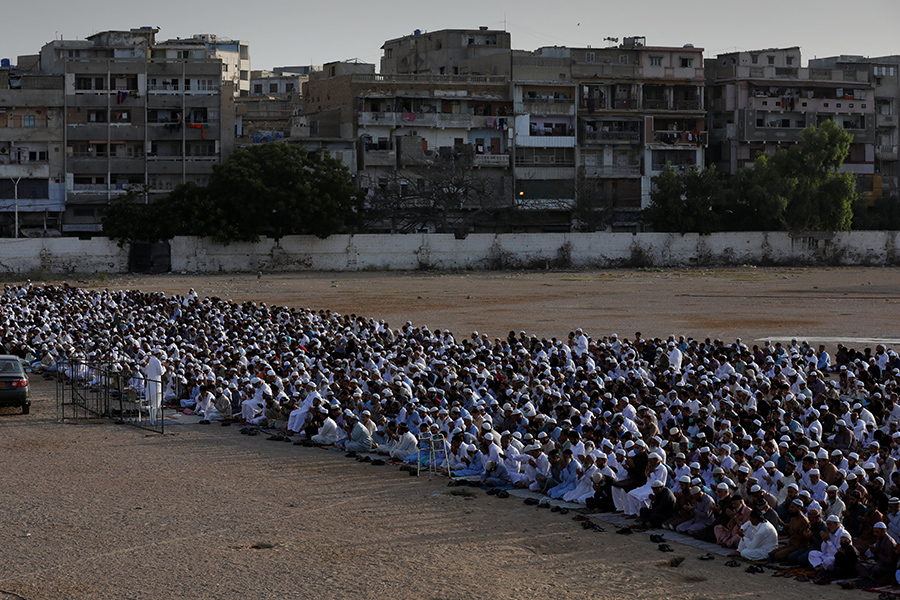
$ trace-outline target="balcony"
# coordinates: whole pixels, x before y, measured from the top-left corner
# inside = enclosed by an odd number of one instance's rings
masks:
[[[641,139],[641,135],[639,131],[585,131],[582,136],[583,143],[620,143],[631,144],[640,143]]]
[[[649,99],[645,98],[643,101],[643,108],[646,110],[668,110],[670,109],[668,100],[662,99]]]
[[[491,155],[489,154],[477,154],[474,156],[473,165],[476,167],[483,167],[506,168],[510,167],[510,156],[506,154]]]
[[[897,126],[898,122],[897,118],[893,115],[887,115],[878,113],[876,116],[876,127],[887,127],[892,128]]]
[[[697,100],[676,100],[674,109],[680,111],[694,111],[701,110],[701,103],[699,99]]]
[[[4,179],[9,178],[15,179],[19,178],[30,179],[48,179],[51,175],[48,161],[36,161],[24,163],[12,163],[0,161],[0,178]]]
[[[515,103],[515,113],[520,114],[552,115],[571,116],[575,114],[575,103],[573,99],[563,98],[526,98],[521,102]]]
[[[653,131],[652,143],[656,144],[673,145],[681,145],[706,146],[708,142],[708,133],[704,131],[700,132],[678,131]]]
[[[574,147],[576,143],[576,139],[574,135],[570,136],[525,135],[517,135],[515,139],[517,146],[526,147]]]
[[[637,99],[633,98],[623,98],[619,99],[614,99],[612,102],[614,109],[619,110],[635,110],[638,108],[638,104]]]
[[[876,146],[876,157],[884,161],[894,161],[898,160],[898,146],[894,145],[884,145],[880,146]]]
[[[641,165],[602,165],[600,166],[585,166],[585,176],[592,178],[638,178],[642,176]]]
[[[396,112],[359,112],[358,117],[358,126],[381,126],[394,128],[398,126],[454,128],[465,129],[486,128],[488,118],[495,120],[500,117],[487,117],[479,115],[467,114],[439,113],[428,113],[414,112],[410,113]]]
[[[387,166],[394,167],[397,163],[396,150],[368,150],[361,155],[363,164],[363,167],[382,166]]]

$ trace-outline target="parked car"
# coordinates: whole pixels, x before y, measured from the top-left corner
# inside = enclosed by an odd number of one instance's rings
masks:
[[[21,408],[23,414],[29,414],[31,405],[29,381],[19,358],[12,355],[0,355],[0,407],[11,406],[17,406]]]

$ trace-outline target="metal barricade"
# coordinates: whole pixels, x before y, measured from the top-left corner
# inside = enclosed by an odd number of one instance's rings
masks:
[[[148,379],[136,369],[130,372],[122,371],[118,365],[101,364],[78,361],[57,362],[57,420],[77,423],[81,420],[98,419],[107,419],[164,434],[164,411],[162,403],[165,385],[163,381]]]
[[[440,464],[445,464],[449,474],[449,462],[447,458],[449,455],[449,446],[447,437],[442,433],[437,433],[429,437],[420,439],[417,451],[417,475],[420,475],[424,466],[429,474],[429,479],[435,474],[439,474],[439,468]]]

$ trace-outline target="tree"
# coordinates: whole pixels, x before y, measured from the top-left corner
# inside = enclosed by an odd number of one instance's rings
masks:
[[[211,233],[219,241],[226,243],[233,241],[258,241],[260,234],[271,233],[277,237],[292,233],[310,233],[322,238],[356,224],[362,208],[362,197],[351,181],[349,172],[340,162],[326,154],[284,144],[265,144],[235,151],[227,161],[214,168],[208,191],[216,210],[216,231]]]
[[[474,167],[474,152],[469,145],[456,148],[443,148],[431,155],[409,153],[408,165],[382,178],[383,182],[371,189],[365,212],[367,229],[379,229],[400,232],[412,232],[424,229],[432,229],[439,232],[468,231],[470,226],[493,221],[494,216],[509,209],[503,173],[498,174],[496,169],[481,169]]]
[[[854,174],[839,172],[848,153],[854,137],[830,119],[822,123],[818,128],[810,127],[801,132],[799,144],[787,149],[780,149],[770,156],[760,155],[752,166],[740,170],[735,179],[736,202],[745,206],[764,223],[792,231],[849,231],[853,214],[852,207],[857,198]]]
[[[150,204],[142,203],[139,192],[129,192],[110,206],[103,217],[104,233],[122,244],[136,240],[157,241],[180,235],[209,236],[222,243],[237,241],[258,241],[261,234],[272,234],[278,237],[292,233],[308,233],[324,237],[356,224],[362,207],[361,196],[351,180],[348,170],[329,156],[282,144],[267,144],[236,151],[226,162],[215,166],[207,189],[190,182],[179,185],[166,197]]]
[[[671,165],[667,165],[660,174],[652,179],[654,189],[651,193],[651,203],[643,212],[645,218],[656,231],[695,232],[706,234],[714,230],[716,220],[713,206],[721,196],[722,186],[717,176],[714,166],[701,170],[695,166],[683,174],[675,170]]]

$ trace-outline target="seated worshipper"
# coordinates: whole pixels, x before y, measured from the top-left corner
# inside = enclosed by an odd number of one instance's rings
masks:
[[[323,407],[319,410],[323,415],[327,415],[319,428],[318,433],[312,436],[310,441],[314,444],[321,446],[333,446],[338,442],[341,436],[335,419],[340,413],[339,409],[335,408],[329,411]]]
[[[870,579],[881,585],[891,585],[895,583],[894,577],[898,562],[897,545],[895,541],[888,533],[886,524],[878,521],[873,527],[876,540],[870,549],[874,560],[874,564],[857,564],[856,569],[859,576],[865,578]]]
[[[463,444],[459,447],[466,452],[467,456],[461,460],[466,465],[465,468],[459,469],[454,471],[454,477],[462,479],[480,477],[484,470],[484,463],[483,456],[478,448],[475,444]]]
[[[523,473],[520,478],[515,484],[515,488],[531,488],[531,486],[536,485],[538,476],[546,476],[549,472],[550,465],[547,456],[542,451],[540,445],[535,443],[525,446],[522,453],[516,457],[517,461],[524,465]]]
[[[776,529],[765,519],[760,511],[753,509],[750,514],[749,522],[745,524],[742,534],[742,538],[735,553],[728,556],[740,556],[748,560],[758,561],[769,560],[769,554],[776,549],[778,542],[778,535]]]
[[[627,505],[625,509],[625,514],[636,516],[639,514],[641,508],[649,504],[649,499],[652,493],[652,482],[657,480],[665,482],[667,475],[666,467],[660,455],[652,452],[648,457],[648,463],[646,468],[645,475],[647,482],[643,485],[628,492],[626,497]]]
[[[808,538],[807,534],[810,530],[810,523],[808,518],[803,514],[802,510],[803,502],[796,498],[791,504],[790,509],[790,519],[786,524],[784,530],[788,535],[787,542],[779,545],[772,554],[772,560],[780,562],[786,562],[791,554],[808,546]]]
[[[660,528],[663,522],[671,518],[674,513],[676,501],[675,496],[671,490],[665,486],[661,480],[657,479],[651,482],[651,486],[653,493],[650,499],[650,505],[641,507],[638,522],[641,525],[655,529]]]
[[[484,467],[484,471],[481,476],[481,480],[483,485],[491,488],[502,487],[511,485],[511,480],[507,469],[505,465],[502,461],[496,462],[490,461],[486,461]]]
[[[349,452],[371,452],[376,449],[371,433],[368,428],[363,425],[354,412],[347,416],[347,424],[349,428],[349,438],[345,445],[345,449]]]
[[[578,480],[578,471],[581,467],[580,463],[573,458],[573,453],[570,447],[562,452],[561,469],[561,480],[559,484],[550,489],[547,493],[551,498],[557,499],[561,499],[566,492],[573,490],[577,486]]]
[[[591,453],[582,456],[582,466],[578,471],[578,482],[575,488],[563,495],[563,500],[584,505],[587,497],[593,496],[594,490],[594,484],[591,477],[598,469],[595,464],[595,456]]]
[[[548,454],[549,469],[547,475],[538,475],[536,478],[536,483],[531,486],[531,491],[547,493],[550,488],[551,489],[559,484],[562,479],[562,471],[563,467],[558,449],[552,449]]]
[[[826,571],[833,571],[835,563],[835,557],[842,544],[841,539],[843,535],[846,535],[848,540],[852,537],[843,529],[837,516],[833,515],[827,518],[826,523],[827,530],[821,534],[822,542],[820,551],[811,551],[808,556],[808,560],[811,566],[819,572]]]
[[[749,519],[752,511],[744,502],[743,498],[737,495],[730,498],[730,506],[725,507],[725,513],[729,519],[725,525],[715,525],[714,530],[716,542],[724,548],[737,548],[742,539],[745,525]]]
[[[677,526],[675,530],[681,533],[685,533],[689,535],[694,535],[701,532],[714,523],[714,514],[712,507],[714,503],[711,497],[702,491],[700,487],[696,485],[690,488],[690,500],[685,504],[684,509],[690,513],[690,518]]]
[[[415,435],[409,430],[409,426],[405,422],[401,422],[398,426],[398,431],[399,437],[397,442],[391,451],[390,456],[394,459],[403,461],[410,455],[416,456],[419,441]]]
[[[601,469],[594,472],[591,477],[594,487],[594,492],[592,496],[585,499],[585,504],[588,509],[595,513],[610,512],[615,512],[615,507],[612,498],[610,481],[615,476],[611,474]],[[608,466],[605,470],[609,471]]]

